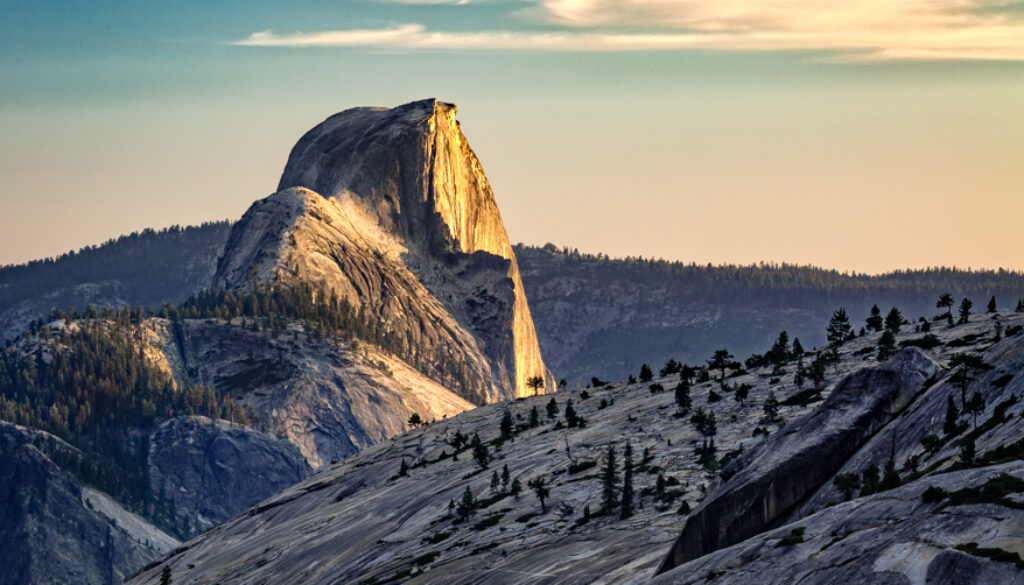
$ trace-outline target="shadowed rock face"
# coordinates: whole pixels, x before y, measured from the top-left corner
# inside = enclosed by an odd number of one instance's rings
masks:
[[[64,444],[47,433],[27,430],[4,423],[0,428],[0,445],[17,445],[0,450],[0,585],[20,585],[28,583],[71,583],[87,585],[103,585],[122,582],[127,574],[146,562],[165,553],[178,543],[140,518],[128,512],[107,496],[85,487],[73,476],[59,467],[30,442],[33,434],[52,444]]]
[[[951,506],[943,502],[923,502],[922,493],[931,486],[951,492],[981,486],[1003,473],[1019,480],[1024,477],[1024,462],[1017,461],[993,467],[953,472],[921,479],[890,490],[830,507],[786,526],[774,529],[689,562],[651,580],[650,585],[790,585],[794,584],[835,585],[891,584],[896,585],[942,584],[947,585],[1019,585],[1024,583],[1024,572],[1009,562],[996,562],[955,548],[971,542],[982,548],[1018,553],[1024,545],[1024,510],[992,503],[969,503]],[[799,538],[793,538],[794,531],[801,533]]]
[[[253,276],[261,280],[312,282],[380,318],[411,347],[428,354],[441,350],[466,363],[484,387],[460,387],[462,395],[478,403],[526,395],[528,377],[543,375],[550,390],[552,382],[543,363],[517,265],[492,192],[477,158],[459,129],[455,106],[429,99],[391,109],[357,108],[334,115],[304,135],[292,150],[276,195],[256,203],[233,229],[214,280],[214,286],[244,287]]]
[[[184,536],[193,536],[224,521],[275,492],[299,481],[309,474],[310,469],[299,450],[288,442],[246,427],[197,416],[173,418],[160,425],[150,438],[149,464],[153,493],[164,495],[188,526]]]
[[[882,366],[864,368],[843,379],[825,402],[812,414],[792,422],[757,449],[737,459],[723,471],[723,476],[730,477],[688,519],[683,530],[659,569],[659,573],[751,537],[770,527],[832,477],[848,458],[907,405],[937,372],[939,366],[921,350],[911,348],[902,351]]]

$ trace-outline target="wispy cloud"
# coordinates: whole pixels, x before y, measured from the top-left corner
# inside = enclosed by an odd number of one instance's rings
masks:
[[[400,49],[582,51],[719,50],[767,51],[784,50],[834,50],[839,61],[947,60],[1024,60],[1024,23],[998,10],[1010,4],[1004,0],[832,0],[827,3],[808,0],[538,0],[534,9],[561,29],[531,32],[493,31],[462,32],[432,31],[417,23],[378,29],[361,29],[279,34],[264,30],[234,44],[248,46],[308,47],[371,47]]]
[[[472,0],[374,0],[380,3],[415,5],[464,5],[469,4]]]

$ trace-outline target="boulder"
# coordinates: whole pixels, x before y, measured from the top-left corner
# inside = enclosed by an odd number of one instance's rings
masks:
[[[844,378],[821,406],[805,417],[792,421],[758,448],[740,457],[723,470],[722,477],[727,477],[688,518],[681,533],[659,568],[660,573],[719,549],[738,543],[771,527],[773,522],[790,512],[810,494],[829,479],[859,447],[901,411],[927,385],[938,369],[938,364],[918,348],[907,348],[882,365],[860,369]]]

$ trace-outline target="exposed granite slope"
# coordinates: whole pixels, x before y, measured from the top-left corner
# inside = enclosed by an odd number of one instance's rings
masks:
[[[723,477],[731,476],[715,489],[710,497],[690,515],[681,534],[658,571],[665,571],[711,552],[740,542],[765,530],[777,519],[787,514],[810,494],[832,478],[845,460],[905,407],[936,373],[938,365],[920,349],[910,348],[904,350],[883,365],[863,368],[843,379],[819,408],[809,415],[792,422],[758,448],[740,457],[723,470]]]
[[[867,584],[916,585],[1018,585],[1024,583],[1024,571],[1010,562],[1001,562],[955,548],[975,545],[981,549],[996,549],[1024,556],[1024,506],[1015,508],[992,503],[966,503],[961,505],[922,501],[922,493],[931,486],[951,491],[979,487],[1002,473],[1024,481],[1024,462],[1018,461],[988,468],[947,473],[912,482],[898,488],[831,507],[810,516],[701,557],[655,578],[650,585],[743,585],[755,583],[759,585],[863,585]]]
[[[398,359],[367,346],[356,349],[351,344],[312,339],[295,326],[287,332],[252,331],[238,318],[232,325],[212,320],[186,320],[176,323],[154,318],[149,325],[159,331],[157,348],[180,385],[208,384],[216,387],[240,404],[254,407],[260,426],[293,444],[312,468],[320,467],[410,429],[408,421],[414,412],[427,421],[450,416],[473,407],[470,403]]]
[[[672,392],[652,392],[645,383],[606,388],[556,394],[561,409],[568,398],[588,423],[585,429],[560,429],[543,415],[548,396],[484,406],[391,439],[325,469],[198,538],[164,561],[179,579],[199,585],[257,583],[324,585],[336,583],[487,584],[641,584],[649,581],[679,532],[681,502],[709,501],[739,476],[719,485],[699,466],[694,450],[701,438],[686,417],[676,418]],[[784,575],[804,576],[804,583],[828,583],[816,574],[835,576],[848,564],[855,579],[839,583],[922,583],[915,575],[940,574],[978,585],[1016,579],[1009,564],[956,550],[958,544],[1015,551],[1019,522],[1014,508],[926,505],[919,496],[929,484],[954,490],[979,484],[1001,471],[1021,476],[1018,463],[949,473],[929,473],[915,480],[902,460],[896,462],[907,483],[902,487],[827,508],[791,527],[769,528],[742,543],[708,554],[662,575],[661,579],[705,580],[711,570],[726,583],[758,583],[762,571],[767,582],[782,583]],[[944,345],[928,351],[929,358],[911,349],[897,361],[906,367],[890,368],[863,356],[879,342],[875,333],[844,343],[838,367],[829,367],[822,393],[827,402],[842,378],[847,392],[886,380],[900,382],[884,399],[853,395],[849,409],[871,403],[879,419],[861,424],[877,429],[905,404],[898,421],[921,405],[922,390],[935,361],[946,362],[956,351],[980,351],[992,344],[993,321],[977,318],[972,324],[934,331]],[[716,380],[694,386],[694,408],[714,408],[718,422],[716,441],[720,456],[743,447],[753,461],[767,440],[751,433],[762,424],[762,403],[771,388],[782,401],[798,394],[791,364],[781,376],[767,368],[729,379],[730,384],[751,384],[747,401],[741,403],[728,393],[710,405],[711,391],[724,392]],[[633,472],[639,507],[630,519],[598,514],[601,498],[600,467],[609,444],[615,444],[620,463],[625,440],[633,444],[635,461],[650,457]],[[449,441],[455,432],[479,432],[485,442],[496,440],[502,412],[509,409],[518,425],[527,422],[533,406],[542,413],[540,427],[522,430],[513,442],[489,446],[496,459],[481,474],[467,451],[453,461]],[[821,402],[781,408],[787,425],[768,439],[784,440],[790,427],[817,437],[806,421],[820,417],[857,425],[858,416],[820,415]],[[467,523],[453,523],[447,502],[461,498],[466,487],[487,503]],[[1007,420],[988,431],[1005,443],[1024,435],[1023,403],[1010,407]],[[489,474],[505,465],[524,486],[524,494],[504,497],[490,488]],[[544,513],[527,481],[545,477],[551,490]],[[812,545],[774,548],[782,538],[801,526]],[[160,564],[130,578],[132,584],[157,584]],[[670,499],[661,502],[655,493],[657,472],[676,482],[665,487]],[[1024,336],[1017,334],[989,349],[997,352],[1024,345]],[[779,563],[770,570],[752,563],[758,553]],[[1024,323],[1024,316],[1002,314],[1006,327]],[[730,553],[748,545],[758,551],[742,558]],[[397,475],[403,458],[411,465],[407,478]],[[677,377],[653,380],[671,390]],[[819,552],[833,537],[857,531]],[[921,336],[907,331],[896,337],[901,341]],[[1024,374],[1018,367],[1007,363],[1007,373]],[[583,510],[588,504],[593,516],[583,523]],[[596,467],[570,469],[571,461]],[[834,467],[842,467],[845,457],[835,455]],[[790,522],[788,515],[779,515],[776,523]]]

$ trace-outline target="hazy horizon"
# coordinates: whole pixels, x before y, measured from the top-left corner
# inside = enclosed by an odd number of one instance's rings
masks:
[[[1024,3],[986,0],[918,4],[838,2],[828,7],[785,1],[734,3],[730,12],[709,1],[428,0],[273,3],[265,0],[242,7],[190,3],[139,9],[120,0],[73,8],[47,2],[10,4],[0,31],[0,264],[56,255],[140,229],[240,217],[251,202],[272,193],[293,143],[308,129],[335,112],[360,105],[392,106],[429,96],[457,103],[463,130],[485,167],[512,241],[538,245],[550,242],[617,257],[637,255],[704,264],[778,262],[871,273],[936,266],[1023,270],[1020,202],[1024,184]]]

